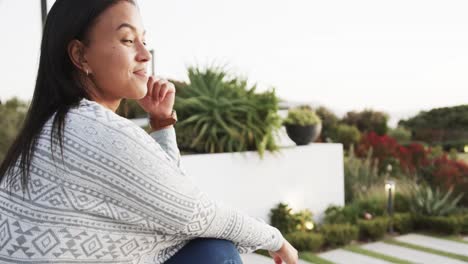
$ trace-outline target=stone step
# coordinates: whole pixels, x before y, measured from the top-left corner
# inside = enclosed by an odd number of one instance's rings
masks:
[[[468,244],[461,243],[453,241],[422,235],[416,234],[409,234],[405,235],[394,238],[399,241],[416,245],[429,248],[460,255],[468,256]]]
[[[361,248],[379,253],[390,256],[409,261],[415,263],[420,263],[443,264],[460,264],[467,263],[462,261],[450,258],[421,251],[408,248],[385,243],[383,242],[376,242],[361,246]]]
[[[389,264],[390,262],[374,258],[364,255],[348,251],[341,249],[335,249],[337,250],[332,250],[324,253],[318,254],[318,256],[325,259],[338,264]]]

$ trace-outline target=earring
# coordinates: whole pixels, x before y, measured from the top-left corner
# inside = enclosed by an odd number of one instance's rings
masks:
[[[89,72],[87,68],[86,71],[86,75],[89,76]]]

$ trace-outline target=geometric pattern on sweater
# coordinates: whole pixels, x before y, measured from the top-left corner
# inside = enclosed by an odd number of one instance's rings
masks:
[[[129,120],[119,116],[95,102],[83,99],[76,108],[71,109],[65,119],[63,148],[63,160],[57,148],[52,151],[50,143],[53,116],[44,126],[39,136],[31,164],[30,179],[24,196],[16,176],[19,171],[16,165],[8,176],[13,182],[12,189],[7,190],[4,180],[0,186],[0,263],[78,263],[164,263],[194,237],[208,237],[232,240],[242,254],[258,249],[278,250],[284,240],[277,229],[235,210],[220,206],[197,188],[180,166],[180,157],[173,128],[165,129],[149,134]]]

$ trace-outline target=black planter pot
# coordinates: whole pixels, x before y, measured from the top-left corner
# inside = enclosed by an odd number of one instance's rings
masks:
[[[285,125],[286,129],[286,131],[290,139],[296,143],[296,145],[306,145],[316,140],[320,134],[321,130],[321,124],[318,124],[314,125],[305,126],[295,125]]]

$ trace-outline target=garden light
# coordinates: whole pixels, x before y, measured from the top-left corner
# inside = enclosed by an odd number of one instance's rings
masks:
[[[392,224],[393,208],[392,199],[393,199],[392,195],[394,195],[395,187],[395,183],[396,182],[388,180],[390,181],[386,181],[385,185],[385,189],[387,194],[388,200],[387,207],[387,211],[391,219],[390,221],[389,228],[389,233],[392,234],[393,232],[393,222]]]
[[[307,230],[312,230],[314,228],[314,224],[311,222],[309,221],[305,223],[305,226]]]
[[[464,148],[464,152],[467,153],[468,153],[468,145],[465,145]]]

